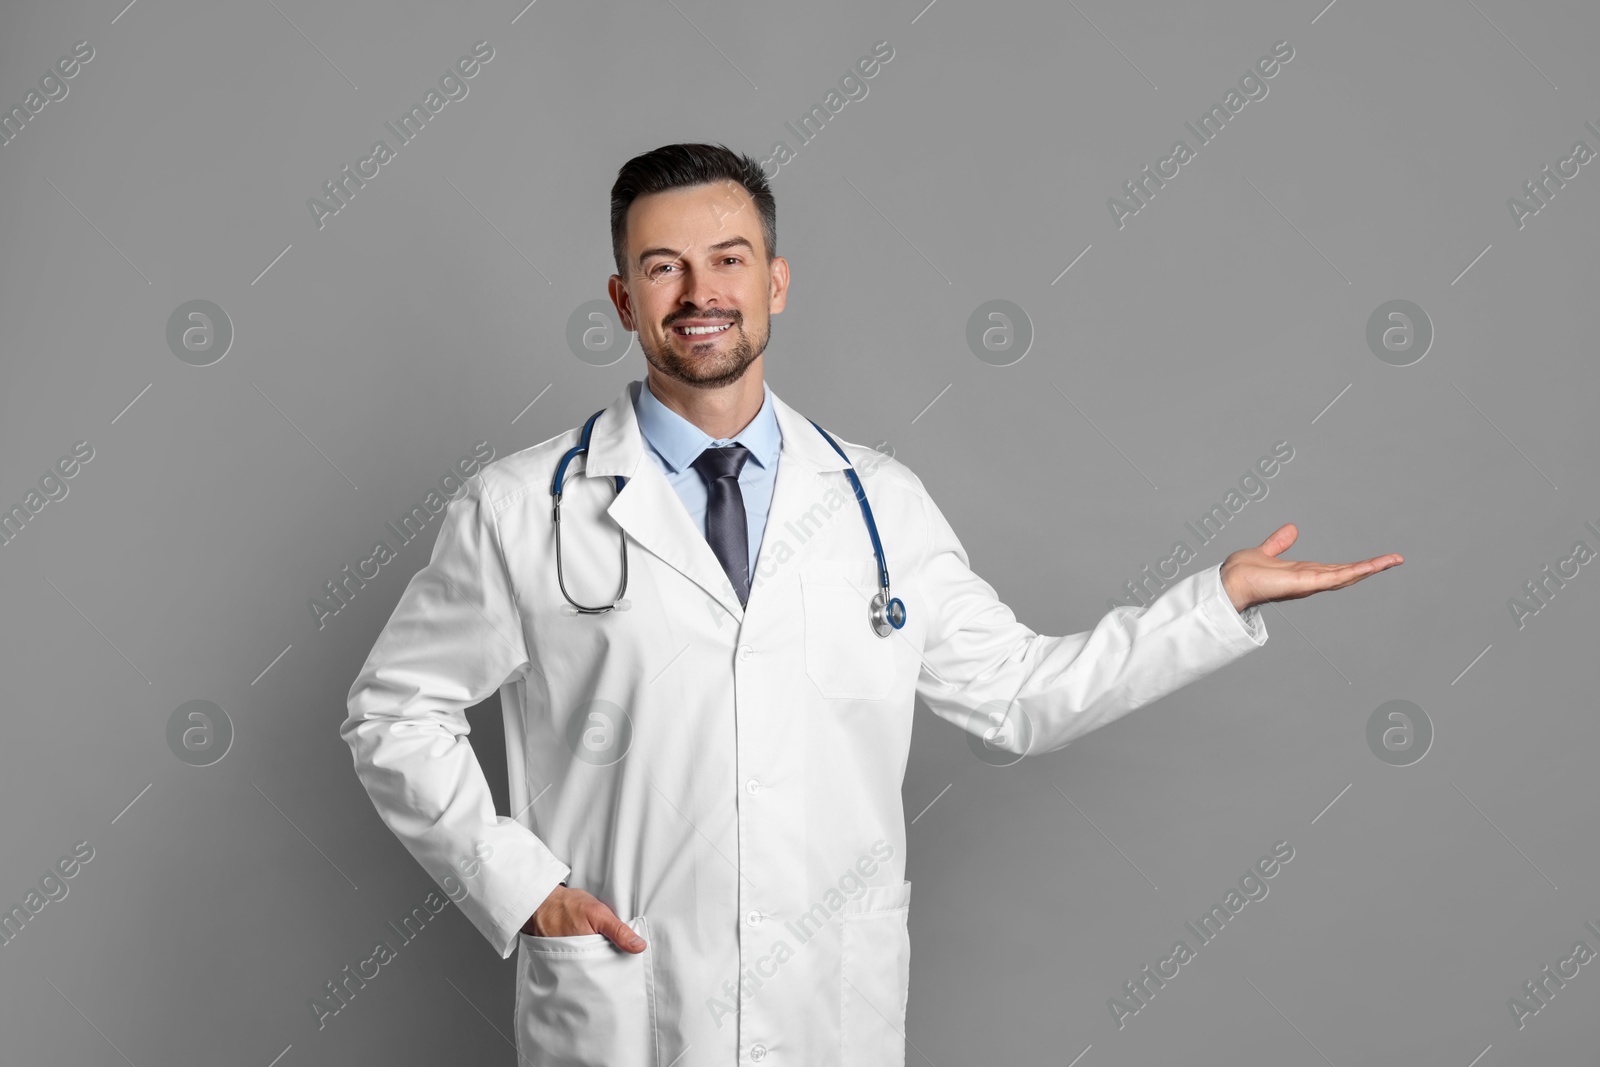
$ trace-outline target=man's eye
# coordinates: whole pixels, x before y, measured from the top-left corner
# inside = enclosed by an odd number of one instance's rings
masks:
[[[652,269],[651,273],[654,274],[659,272],[662,270],[675,266],[674,264],[660,264]]]

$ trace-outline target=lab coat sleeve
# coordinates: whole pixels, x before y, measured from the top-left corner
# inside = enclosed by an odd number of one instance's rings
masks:
[[[925,492],[921,494],[928,533],[927,554],[915,584],[928,621],[917,693],[935,714],[983,738],[996,748],[1021,755],[1050,752],[1237,659],[1266,643],[1267,634],[1257,606],[1238,613],[1221,584],[1220,563],[1174,582],[1149,606],[1116,606],[1089,631],[1065,636],[1043,636],[1021,623],[989,584],[969,569],[968,556],[946,519]]]
[[[507,571],[495,515],[481,474],[466,480],[466,490],[446,507],[429,563],[411,578],[348,694],[348,713],[339,731],[352,750],[355,769],[382,819],[415,858],[442,885],[473,924],[506,959],[515,950],[519,929],[570,870],[525,825],[496,813],[487,780],[467,738],[470,728],[464,712],[532,665]]]

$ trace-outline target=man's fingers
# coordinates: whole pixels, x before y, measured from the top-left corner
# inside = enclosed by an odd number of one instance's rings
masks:
[[[631,953],[642,952],[646,946],[644,940],[608,909],[606,915],[593,924],[599,932],[603,934],[620,948]]]
[[[1282,525],[1276,530],[1259,546],[1261,551],[1268,556],[1275,557],[1293,545],[1297,538],[1298,534],[1297,528],[1291,523]]]
[[[1324,565],[1329,568],[1321,575],[1324,589],[1342,588],[1403,562],[1403,558],[1396,553],[1342,565]]]
[[[1341,570],[1357,579],[1382,571],[1403,562],[1403,557],[1398,554],[1389,554],[1344,565]]]

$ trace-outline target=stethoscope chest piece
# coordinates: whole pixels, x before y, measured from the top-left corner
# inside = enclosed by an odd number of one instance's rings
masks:
[[[870,619],[873,630],[878,636],[888,638],[895,629],[903,628],[906,620],[906,610],[902,601],[897,597],[890,597],[886,590],[880,590],[872,599],[870,607]]]

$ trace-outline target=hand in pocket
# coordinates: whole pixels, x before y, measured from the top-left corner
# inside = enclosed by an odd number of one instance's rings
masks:
[[[562,937],[601,934],[627,953],[643,952],[647,944],[604,903],[584,890],[558,885],[522,927],[522,932],[534,937]]]

